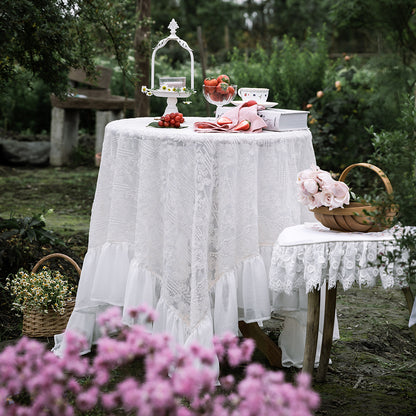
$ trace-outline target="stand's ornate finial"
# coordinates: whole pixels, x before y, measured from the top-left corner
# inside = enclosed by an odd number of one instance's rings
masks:
[[[176,31],[179,27],[179,26],[175,20],[176,19],[172,19],[168,27],[169,28],[171,32],[171,36],[176,36]]]

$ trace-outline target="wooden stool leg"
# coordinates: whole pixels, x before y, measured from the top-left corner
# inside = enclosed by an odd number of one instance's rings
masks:
[[[336,285],[333,289],[328,289],[328,281],[326,284],[326,294],[325,307],[324,322],[322,342],[319,366],[317,374],[317,381],[321,382],[325,381],[327,371],[328,367],[332,343],[334,326],[336,306],[336,297],[337,289]]]
[[[303,367],[302,371],[308,373],[312,375],[314,367],[317,346],[319,325],[320,301],[320,290],[315,289],[308,293],[308,303],[307,318],[306,337],[304,355],[303,363]]]
[[[414,302],[414,296],[412,292],[410,287],[403,287],[402,290],[404,294],[410,315],[412,312],[412,310]],[[416,324],[410,327],[410,328],[412,331],[416,340]]]
[[[282,353],[280,348],[265,334],[256,322],[251,323],[247,323],[243,321],[239,321],[239,328],[242,334],[246,338],[252,338],[256,342],[256,346],[265,356],[268,360],[271,366],[275,367],[282,368]]]

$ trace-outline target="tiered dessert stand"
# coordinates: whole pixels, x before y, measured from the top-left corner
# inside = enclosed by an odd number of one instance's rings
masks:
[[[192,50],[187,43],[176,35],[176,31],[179,27],[174,18],[172,19],[168,27],[172,33],[169,36],[159,41],[152,54],[151,69],[151,84],[150,89],[144,86],[142,88],[142,92],[148,95],[153,95],[157,97],[167,98],[167,106],[164,112],[164,115],[172,112],[178,112],[177,103],[178,98],[187,98],[196,92],[194,89],[194,58]],[[191,63],[191,82],[190,89],[186,88],[186,77],[160,77],[160,83],[159,88],[155,88],[155,84],[154,80],[155,74],[155,59],[157,51],[165,46],[171,39],[178,42],[181,47],[189,52]]]

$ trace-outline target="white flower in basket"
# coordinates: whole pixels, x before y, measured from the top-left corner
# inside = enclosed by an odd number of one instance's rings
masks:
[[[343,182],[334,180],[330,173],[321,169],[317,166],[312,166],[311,168],[299,172],[297,177],[298,191],[299,189],[298,200],[311,209],[317,208],[322,206],[326,207],[330,210],[337,208],[342,208],[350,203],[350,194],[349,187]]]
[[[6,278],[6,288],[11,294],[13,298],[13,309],[24,313],[31,310],[41,311],[46,314],[51,310],[61,315],[65,313],[66,302],[71,298],[74,288],[69,284],[67,279],[58,271],[51,271],[44,265],[40,272],[28,272],[22,269],[12,278]]]
[[[385,206],[365,201],[359,202],[358,201],[350,202],[350,191],[344,180],[349,172],[356,167],[364,167],[376,172],[381,179],[384,185],[389,198],[392,198],[393,190],[390,181],[381,169],[369,163],[357,163],[349,166],[343,170],[339,177],[339,181],[334,180],[329,172],[324,171],[316,166],[298,173],[297,183],[299,187],[299,201],[306,205],[314,214],[315,218],[325,226],[333,230],[348,232],[359,232],[380,231],[391,227],[395,216],[397,215],[398,209],[397,205],[388,200]],[[351,193],[354,198],[356,197]]]

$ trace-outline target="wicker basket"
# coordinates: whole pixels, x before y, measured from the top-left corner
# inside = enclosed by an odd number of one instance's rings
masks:
[[[325,226],[333,230],[348,232],[367,232],[380,231],[390,227],[394,218],[397,214],[397,207],[393,206],[385,212],[383,220],[376,224],[373,217],[369,216],[368,213],[376,211],[377,207],[367,204],[353,202],[343,208],[338,208],[331,210],[327,207],[321,207],[310,210],[314,213],[316,219]],[[382,180],[388,194],[392,194],[393,190],[389,180],[382,170],[372,164],[364,163],[357,163],[349,166],[341,173],[339,180],[344,181],[348,173],[355,167],[360,166],[368,168],[377,173]]]
[[[25,311],[23,315],[23,322],[22,335],[35,338],[38,337],[49,337],[64,332],[66,326],[75,304],[75,299],[71,299],[66,302],[65,312],[61,315],[51,309],[47,314],[36,310]],[[35,273],[41,265],[49,259],[58,257],[66,260],[74,266],[80,276],[81,270],[75,261],[67,255],[59,253],[54,253],[44,257],[33,267],[32,272]]]

